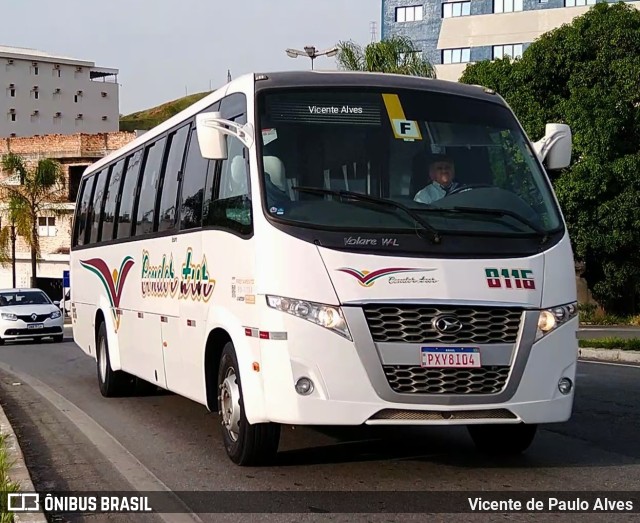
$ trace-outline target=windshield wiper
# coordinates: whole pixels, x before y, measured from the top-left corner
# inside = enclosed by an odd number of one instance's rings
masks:
[[[476,214],[494,216],[507,216],[527,226],[541,237],[541,244],[544,244],[549,238],[549,233],[530,220],[512,211],[507,210],[487,208],[465,207],[456,206],[449,208],[436,208],[420,209],[424,212],[460,213]]]
[[[334,190],[312,187],[302,186],[292,187],[295,191],[313,194],[328,195],[336,196],[342,199],[343,198],[373,203],[399,209],[403,211],[412,218],[426,230],[429,234],[429,238],[433,243],[438,244],[441,242],[441,233],[434,228],[417,213],[413,210],[395,201],[354,192],[342,190]]]

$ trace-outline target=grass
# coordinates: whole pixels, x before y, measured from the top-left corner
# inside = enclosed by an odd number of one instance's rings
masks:
[[[161,105],[156,107],[121,117],[120,122],[120,131],[149,130],[170,118],[211,93],[207,92],[203,92],[184,97]]]
[[[630,316],[621,316],[605,313],[597,308],[595,304],[579,304],[578,308],[580,319],[580,325],[601,325],[608,326],[615,325],[636,326],[640,326],[640,315]]]
[[[598,348],[627,350],[640,351],[640,338],[621,339],[623,338],[608,337],[610,338],[594,339],[579,339],[579,347],[584,348]]]
[[[19,485],[15,482],[11,481],[9,477],[9,471],[12,465],[12,464],[9,460],[6,447],[6,436],[0,433],[0,493],[2,493],[0,496],[0,523],[14,523],[14,514],[8,512],[6,504],[7,500],[7,493],[12,493],[19,492]]]

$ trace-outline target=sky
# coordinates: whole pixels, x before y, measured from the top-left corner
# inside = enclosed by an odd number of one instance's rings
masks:
[[[2,17],[4,22],[0,38],[0,45],[32,48],[47,52],[95,62],[97,66],[119,69],[120,113],[125,114],[149,108],[185,95],[214,89],[226,82],[228,69],[235,78],[243,73],[310,69],[310,58],[291,59],[285,53],[286,48],[302,49],[306,45],[313,45],[322,50],[332,47],[341,40],[352,40],[364,46],[371,41],[371,22],[376,21],[378,37],[380,33],[381,0],[182,0],[15,0],[3,2]],[[315,60],[315,69],[336,69],[335,58],[320,57]]]

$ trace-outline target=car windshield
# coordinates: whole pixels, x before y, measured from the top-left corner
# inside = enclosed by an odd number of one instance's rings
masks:
[[[561,228],[560,216],[547,179],[518,123],[509,109],[499,104],[463,96],[422,91],[335,90],[322,91],[296,90],[266,92],[259,97],[259,123],[262,134],[263,187],[267,213],[275,219],[294,225],[345,231],[415,230],[417,225],[446,236],[469,234],[529,236],[542,237]],[[345,191],[374,197],[367,199],[348,197]]]
[[[31,305],[50,304],[51,302],[43,292],[37,291],[18,291],[7,293],[9,292],[0,293],[0,307],[23,305]]]

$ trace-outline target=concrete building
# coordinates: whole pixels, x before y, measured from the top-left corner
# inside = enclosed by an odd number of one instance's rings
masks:
[[[382,0],[382,38],[394,35],[408,36],[416,43],[435,67],[438,78],[446,80],[458,80],[468,63],[508,56],[517,57],[536,39],[544,33],[560,26],[587,12],[597,0],[465,0],[461,1],[435,0]],[[640,9],[640,2],[630,2]]]
[[[125,132],[91,134],[55,135],[3,139],[0,143],[0,157],[10,152],[20,155],[31,165],[43,158],[51,158],[61,162],[66,182],[65,187],[68,194],[68,202],[61,205],[65,212],[62,216],[52,212],[39,217],[38,222],[38,229],[40,237],[41,257],[37,274],[40,286],[44,290],[54,299],[56,289],[61,287],[63,271],[69,269],[69,255],[73,214],[80,179],[86,167],[110,153],[126,145],[136,137],[135,133]],[[18,237],[16,244],[16,286],[21,287],[30,287],[31,269],[31,257],[29,248],[23,238]],[[4,267],[0,266],[0,288],[12,288],[12,268],[9,264]],[[3,228],[8,225],[5,202],[0,202],[0,224]],[[9,180],[7,174],[0,171],[0,183],[19,183],[18,180]]]
[[[37,50],[0,46],[0,137],[21,137],[38,135],[88,133],[92,134],[119,131],[119,86],[117,82],[118,69],[96,67],[93,62],[48,54]]]

